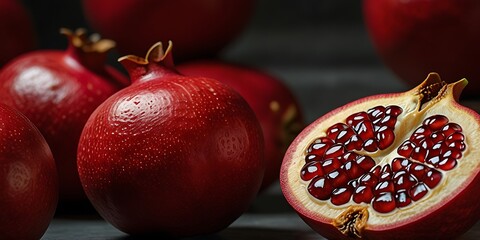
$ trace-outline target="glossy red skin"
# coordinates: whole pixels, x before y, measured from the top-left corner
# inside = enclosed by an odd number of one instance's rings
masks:
[[[54,159],[50,150],[45,140],[36,127],[22,114],[6,105],[0,104],[0,207],[2,214],[0,214],[0,239],[39,239],[45,232],[54,214],[58,198],[58,182]]]
[[[175,57],[177,61],[214,55],[241,33],[251,17],[256,0],[211,0],[207,1],[189,0],[125,0],[121,1],[113,0],[83,0],[83,8],[86,16],[93,28],[104,36],[116,41],[120,52],[124,54],[134,54],[140,56],[153,44],[159,41],[165,42],[173,41],[175,46]]]
[[[402,79],[412,86],[419,84],[429,72],[438,72],[446,82],[453,82],[466,77],[469,81],[469,86],[462,95],[470,97],[479,97],[480,85],[480,69],[477,62],[480,57],[480,49],[477,45],[480,41],[480,1],[474,0],[414,0],[410,1],[394,0],[364,0],[363,7],[365,21],[374,45],[387,66]]]
[[[105,67],[102,62],[99,69],[91,70],[95,68],[92,62],[81,62],[81,56],[71,49],[67,51],[48,50],[32,52],[21,56],[13,60],[3,68],[0,74],[0,102],[18,109],[32,121],[39,129],[47,141],[53,153],[57,166],[60,182],[60,200],[63,202],[87,200],[79,180],[76,164],[76,154],[79,138],[84,125],[90,115],[98,105],[123,86],[120,82],[128,82],[127,77],[110,67]]]
[[[78,164],[80,178],[88,197],[101,216],[117,228],[129,234],[163,234],[177,236],[191,236],[212,233],[224,229],[244,212],[255,198],[260,186],[265,168],[263,157],[263,140],[259,124],[249,106],[235,91],[212,79],[181,76],[156,63],[150,63],[145,66],[130,70],[132,85],[116,93],[97,108],[86,124],[79,143]]]
[[[215,79],[231,87],[239,93],[247,102],[254,111],[262,127],[265,143],[265,158],[267,165],[264,178],[261,189],[266,189],[278,180],[280,168],[286,150],[295,136],[300,132],[305,123],[301,109],[295,97],[288,87],[279,80],[268,74],[252,68],[219,61],[202,60],[202,61],[187,62],[176,67],[180,72],[186,75],[207,77]],[[286,119],[287,110],[292,107],[296,108],[296,115],[290,119]],[[271,107],[273,101],[278,103],[279,109],[274,111]]]
[[[5,65],[8,61],[21,54],[34,49],[36,45],[36,39],[33,25],[31,17],[25,8],[16,0],[0,0],[0,31],[2,35],[0,38],[0,66]]]

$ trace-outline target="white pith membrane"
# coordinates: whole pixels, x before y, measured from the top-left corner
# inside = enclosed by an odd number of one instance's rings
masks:
[[[368,98],[362,99],[333,111],[313,123],[301,133],[301,138],[297,138],[288,150],[282,171],[282,189],[291,205],[304,216],[308,218],[335,225],[335,220],[353,211],[368,211],[364,229],[382,230],[399,227],[408,222],[412,222],[434,211],[453,198],[470,183],[480,170],[480,162],[477,158],[480,154],[480,139],[469,137],[470,133],[480,133],[480,127],[478,115],[472,111],[464,108],[457,104],[458,96],[466,83],[465,79],[445,86],[430,101],[420,104],[424,92],[428,92],[428,85],[442,82],[437,74],[430,74],[424,82],[416,88],[404,93],[373,96]],[[317,199],[308,192],[307,187],[310,182],[301,179],[300,172],[305,163],[307,149],[315,139],[325,136],[328,128],[337,123],[345,123],[345,119],[352,114],[368,110],[377,106],[386,107],[390,105],[400,106],[403,111],[397,118],[395,126],[395,140],[391,146],[384,150],[379,150],[375,152],[367,152],[363,150],[353,152],[372,157],[379,166],[390,164],[395,157],[405,158],[397,154],[397,149],[422,123],[424,119],[437,114],[446,116],[450,122],[459,124],[465,137],[464,142],[466,146],[462,157],[457,160],[457,166],[449,171],[438,169],[442,174],[442,178],[439,184],[428,191],[427,195],[405,207],[396,209],[388,213],[380,213],[374,210],[371,204],[362,203],[358,204],[351,199],[348,203],[338,206],[327,201]],[[435,168],[427,163],[421,163],[430,167]],[[362,229],[355,229],[361,234]]]

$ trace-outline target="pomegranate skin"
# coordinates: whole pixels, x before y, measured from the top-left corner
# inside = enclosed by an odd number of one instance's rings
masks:
[[[2,36],[0,39],[0,66],[2,66],[12,59],[23,53],[33,50],[36,46],[36,37],[31,17],[25,8],[16,0],[0,0],[0,31],[2,32]]]
[[[158,41],[166,42],[171,40],[176,44],[175,60],[180,61],[203,57],[213,56],[239,35],[248,22],[253,11],[255,0],[213,0],[208,1],[186,0],[145,0],[141,1],[135,0],[125,0],[121,1],[111,0],[96,1],[92,0],[82,0],[83,6],[86,17],[93,28],[104,36],[115,40],[118,44],[118,50],[124,54],[130,54],[143,55],[145,50]],[[159,26],[152,28],[150,24],[159,24]]]
[[[480,220],[480,203],[476,194],[480,189],[480,168],[473,167],[470,169],[460,170],[464,175],[455,179],[450,178],[434,193],[441,195],[435,198],[440,200],[424,209],[415,209],[418,211],[406,218],[403,211],[411,210],[417,207],[413,204],[404,209],[398,209],[380,221],[376,220],[374,224],[369,224],[367,219],[357,238],[366,239],[454,239],[467,231]],[[357,100],[334,110],[314,121],[299,134],[290,146],[285,155],[280,174],[280,181],[283,193],[286,199],[304,221],[314,230],[327,239],[349,239],[353,237],[341,233],[335,223],[339,216],[332,214],[328,215],[321,211],[312,210],[317,203],[311,196],[299,195],[301,187],[299,182],[292,181],[290,173],[298,160],[299,149],[304,149],[305,140],[318,133],[319,126],[340,114],[347,113],[354,113],[373,102],[380,104],[388,102],[408,105],[414,103],[415,95],[420,92],[424,93],[424,89],[434,89],[439,82],[439,76],[431,73],[428,78],[419,86],[405,93],[399,93],[376,95]],[[450,117],[459,120],[466,119],[462,127],[466,128],[472,125],[473,129],[465,130],[465,138],[470,138],[470,145],[474,147],[478,141],[473,133],[478,131],[480,124],[480,115],[473,110],[465,107],[458,103],[460,93],[465,86],[466,81],[459,81],[442,88],[437,96],[426,101],[418,111],[451,113]],[[470,148],[459,161],[465,161],[476,162],[479,151]],[[331,206],[330,209],[345,209],[352,206],[366,209],[371,203],[366,203],[357,204],[349,202],[350,205]],[[448,189],[449,182],[459,181],[463,182],[449,194],[442,193],[442,189]],[[418,201],[416,204],[431,203],[429,198]],[[311,197],[312,201],[306,200],[311,206],[306,205],[303,197]],[[405,218],[401,221],[396,219],[401,215]],[[412,122],[408,121],[400,124],[404,126]],[[449,173],[444,173],[443,177],[447,178]],[[442,104],[434,110],[436,104]],[[299,168],[296,174],[300,175]],[[371,217],[376,214],[370,213]]]
[[[260,126],[253,112],[243,98],[233,90],[215,80],[207,78],[182,76],[175,71],[170,61],[170,48],[164,56],[158,44],[151,48],[145,59],[132,56],[121,58],[121,62],[129,72],[132,84],[110,97],[96,109],[87,122],[81,136],[78,153],[78,168],[81,181],[88,197],[101,216],[121,231],[134,235],[157,234],[183,237],[214,233],[227,227],[244,212],[255,198],[261,184],[265,167],[263,156],[263,140]],[[158,61],[156,55],[164,57]]]
[[[448,82],[452,82],[464,77],[470,80],[469,86],[464,92],[463,97],[478,98],[478,93],[480,89],[480,70],[477,63],[480,53],[478,46],[480,39],[480,2],[475,0],[441,0],[437,1],[421,0],[406,1],[394,0],[377,1],[373,0],[364,0],[363,5],[365,23],[376,50],[385,63],[394,73],[411,86],[416,86],[428,73],[433,71],[437,72]]]
[[[28,117],[39,129],[47,141],[52,151],[56,161],[60,184],[60,202],[84,201],[86,198],[79,180],[76,164],[76,154],[79,138],[84,125],[90,115],[101,102],[124,86],[128,80],[124,75],[111,67],[103,65],[107,53],[91,52],[85,52],[79,47],[73,45],[72,41],[80,41],[84,33],[78,32],[79,36],[71,35],[69,48],[65,51],[59,50],[41,50],[22,55],[13,60],[0,71],[0,102],[15,108]]]
[[[45,232],[55,212],[58,198],[58,182],[55,164],[52,154],[44,138],[38,130],[23,114],[8,106],[0,104],[0,170],[3,174],[0,174],[0,208],[2,212],[0,219],[0,239],[39,239]]]
[[[286,150],[295,137],[302,129],[305,124],[301,108],[295,97],[288,87],[279,80],[268,74],[252,68],[214,60],[201,60],[180,64],[176,69],[186,75],[207,77],[215,79],[231,87],[239,93],[247,102],[254,111],[262,127],[265,144],[265,158],[267,166],[262,184],[261,190],[266,189],[278,180],[280,168]]]

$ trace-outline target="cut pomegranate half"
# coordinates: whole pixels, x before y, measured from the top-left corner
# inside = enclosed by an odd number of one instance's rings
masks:
[[[458,104],[458,97],[468,81],[464,79],[448,85],[432,72],[423,83],[408,92],[378,95],[358,100],[329,113],[310,124],[292,143],[284,159],[281,171],[281,188],[288,202],[311,227],[327,238],[405,239],[440,238],[451,238],[465,232],[480,218],[480,201],[478,194],[480,187],[480,151],[479,147],[480,139],[476,134],[480,133],[480,116],[472,110]]]

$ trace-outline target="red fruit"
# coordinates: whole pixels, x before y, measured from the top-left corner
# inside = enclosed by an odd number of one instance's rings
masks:
[[[18,0],[0,0],[0,31],[3,35],[0,39],[0,67],[11,59],[21,54],[34,49],[36,44],[35,35],[31,17],[24,7]]]
[[[387,65],[402,79],[412,86],[419,84],[421,79],[431,71],[438,72],[448,83],[464,77],[470,80],[470,86],[464,92],[464,96],[477,97],[480,90],[480,69],[477,62],[480,57],[480,49],[477,44],[480,40],[480,1],[474,0],[411,0],[407,1],[401,0],[363,0],[363,8],[366,25],[377,51]]]
[[[100,105],[90,117],[82,133],[79,145],[78,166],[81,181],[89,199],[103,218],[122,231],[131,234],[166,234],[176,236],[189,236],[212,233],[224,229],[243,213],[255,198],[260,186],[265,169],[263,140],[260,126],[253,112],[243,98],[232,89],[216,80],[208,78],[183,76],[174,69],[171,52],[171,43],[164,54],[161,43],[156,43],[148,52],[145,58],[129,55],[119,59],[130,75],[133,84],[115,94]]]
[[[352,238],[371,239],[453,239],[465,232],[479,220],[480,212],[480,202],[477,195],[480,190],[480,150],[477,146],[480,142],[476,134],[480,131],[480,114],[457,103],[460,94],[467,82],[465,79],[449,84],[442,82],[437,74],[431,73],[424,82],[412,90],[402,93],[386,94],[363,98],[332,111],[315,121],[302,131],[290,146],[285,156],[280,175],[281,187],[286,199],[302,218],[316,231],[328,239],[348,239]],[[336,169],[330,169],[331,174],[324,170],[305,172],[304,166],[310,166],[313,153],[309,149],[321,138],[328,138],[329,129],[340,124],[353,128],[352,122],[347,120],[365,111],[370,114],[361,120],[373,124],[374,131],[379,131],[388,123],[392,139],[376,138],[371,141],[383,147],[372,151],[365,149],[346,150],[348,140],[338,141],[334,144],[343,148],[340,158],[349,160]],[[341,183],[329,188],[310,188],[316,178],[324,178],[327,183],[335,182],[328,176],[340,172],[336,179],[342,179]],[[349,157],[353,155],[360,159],[364,156],[371,161],[362,160],[359,165],[365,170],[362,174],[342,174],[341,170],[346,170],[359,161]],[[314,159],[318,166],[329,160],[324,156],[318,156]],[[433,144],[413,143],[412,139],[419,139]],[[444,144],[445,139],[450,139],[457,144]],[[390,121],[375,121],[379,116]],[[345,199],[338,200],[339,191]],[[413,152],[408,150],[413,145]],[[438,138],[442,134],[446,138]]]
[[[44,138],[34,125],[21,113],[5,105],[0,104],[0,207],[1,211],[0,220],[0,239],[39,239],[45,232],[54,214],[58,198],[58,182],[54,159],[50,150]]]
[[[304,123],[304,119],[299,105],[291,91],[281,82],[272,76],[258,70],[217,61],[198,61],[180,65],[176,68],[183,74],[194,76],[201,76],[216,79],[228,85],[238,92],[248,103],[255,113],[262,127],[265,143],[265,156],[267,167],[261,189],[265,189],[278,179],[281,163],[286,150],[297,134],[303,129]]]
[[[14,59],[0,71],[0,101],[19,110],[29,118],[39,129],[47,141],[53,153],[57,166],[60,182],[60,200],[75,200],[86,199],[78,177],[76,162],[76,152],[81,131],[89,116],[98,105],[109,96],[126,84],[127,78],[111,67],[103,65],[107,56],[107,51],[113,47],[114,43],[105,39],[97,41],[87,39],[85,32],[79,29],[75,34],[67,30],[61,30],[69,39],[69,46],[66,51],[56,50],[47,50],[31,52]]]
[[[120,52],[124,53],[143,54],[145,50],[159,40],[165,42],[172,40],[176,45],[176,60],[184,60],[215,55],[220,50],[235,38],[243,29],[248,22],[253,11],[255,0],[211,0],[207,1],[189,0],[145,0],[141,1],[133,0],[105,0],[101,1],[91,0],[83,0],[83,7],[87,20],[101,34],[116,41]]]

